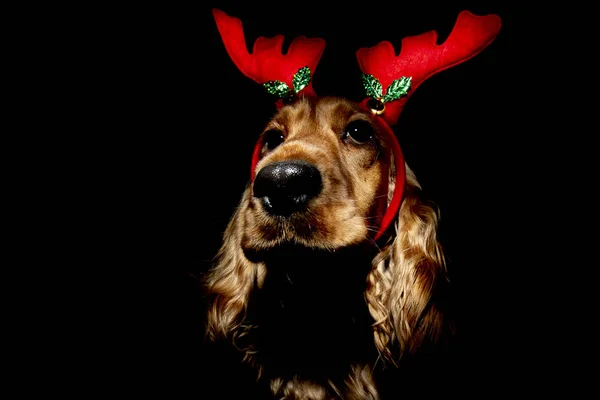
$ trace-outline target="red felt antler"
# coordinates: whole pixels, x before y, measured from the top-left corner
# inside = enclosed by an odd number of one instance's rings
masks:
[[[245,37],[241,20],[230,16],[215,7],[212,12],[225,47],[233,62],[243,74],[260,84],[276,81],[285,83],[289,89],[294,87],[294,77],[302,68],[307,67],[312,75],[315,71],[325,47],[325,40],[318,38],[309,38],[302,36],[295,38],[290,45],[287,54],[282,54],[282,47],[284,39],[284,35],[277,35],[272,38],[260,37],[255,41],[252,54],[248,53]],[[260,157],[260,151],[262,144],[262,136],[256,144],[252,155],[251,179],[254,179],[254,171]],[[304,96],[316,96],[310,79],[301,90]],[[276,103],[277,108],[283,107],[283,99],[279,98]]]
[[[219,9],[213,9],[212,11],[220,34],[229,55],[235,64],[242,73],[262,85],[270,81],[277,81],[284,82],[289,88],[293,88],[293,77],[302,67],[309,67],[311,75],[314,73],[325,47],[325,40],[318,38],[309,38],[302,36],[295,38],[290,45],[287,54],[282,54],[282,47],[284,39],[284,35],[277,35],[272,38],[259,37],[254,44],[252,54],[248,53],[241,19],[229,16]],[[312,82],[309,82],[301,92],[305,95],[312,96],[316,95],[312,87]]]
[[[431,76],[439,72],[468,60],[486,48],[496,38],[501,26],[501,19],[496,15],[477,16],[466,10],[459,13],[455,24],[449,36],[443,44],[436,45],[437,31],[431,31],[415,36],[407,37],[402,40],[400,53],[397,57],[391,42],[384,41],[373,47],[359,49],[356,54],[361,69],[364,74],[371,75],[378,80],[385,91],[393,81],[405,77],[412,77],[410,88],[406,95],[385,105],[385,112],[381,115],[390,126],[396,123],[407,100],[419,85]],[[365,99],[361,105],[366,106],[369,99]]]

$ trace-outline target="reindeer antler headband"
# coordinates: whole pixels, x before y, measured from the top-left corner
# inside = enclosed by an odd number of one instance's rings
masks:
[[[395,217],[401,204],[405,180],[405,164],[399,143],[391,128],[396,123],[406,102],[419,85],[434,74],[466,61],[480,52],[494,40],[501,28],[501,19],[496,15],[477,16],[466,10],[459,13],[451,33],[443,44],[436,45],[437,32],[431,31],[402,39],[400,53],[396,56],[393,45],[389,41],[384,41],[371,48],[361,48],[356,53],[367,97],[359,105],[372,113],[374,121],[380,128],[386,142],[392,150],[396,167],[396,184],[392,199],[385,212],[375,240],[383,234]],[[288,102],[299,96],[317,96],[312,86],[311,78],[314,74],[325,47],[324,39],[301,36],[294,39],[290,45],[287,54],[282,54],[283,36],[279,34],[272,38],[259,37],[255,42],[252,53],[248,53],[241,20],[230,16],[218,9],[213,9],[213,15],[228,54],[241,72],[263,86],[271,93],[277,96],[276,107],[280,108]],[[259,139],[254,149],[250,177],[254,180],[255,168],[260,156],[263,139]]]

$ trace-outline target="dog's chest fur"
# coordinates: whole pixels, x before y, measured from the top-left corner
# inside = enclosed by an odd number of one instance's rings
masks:
[[[344,373],[351,364],[361,364],[372,358],[376,353],[373,343],[372,319],[368,311],[364,296],[366,284],[365,278],[373,255],[370,249],[363,247],[348,248],[330,252],[296,248],[289,246],[271,252],[264,261],[267,266],[267,276],[261,288],[255,288],[250,302],[247,321],[253,326],[250,342],[255,344],[256,356],[267,372],[272,368],[281,376],[281,371],[314,379],[320,375],[331,378],[332,374]]]

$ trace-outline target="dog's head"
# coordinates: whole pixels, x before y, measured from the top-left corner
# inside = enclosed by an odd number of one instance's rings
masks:
[[[388,188],[391,153],[377,125],[371,116],[353,102],[340,98],[311,98],[302,99],[280,109],[266,126],[259,141],[260,156],[254,171],[254,178],[243,201],[247,203],[243,211],[246,224],[243,234],[242,245],[244,249],[257,251],[274,247],[283,243],[297,243],[311,248],[334,249],[356,244],[374,236],[380,226],[382,213],[388,205]]]
[[[300,243],[330,248],[354,243],[367,237],[367,231],[375,232],[370,236],[375,240],[380,239],[397,216],[403,197],[405,174],[404,161],[397,138],[391,128],[396,122],[406,102],[420,84],[434,74],[461,63],[476,55],[491,43],[499,32],[501,21],[497,15],[478,16],[466,11],[459,13],[453,30],[441,46],[436,43],[437,33],[433,31],[402,39],[402,51],[396,56],[392,43],[385,41],[373,47],[359,49],[356,54],[362,73],[362,81],[367,97],[357,103],[319,99],[312,86],[312,78],[325,47],[325,41],[317,38],[296,37],[290,44],[286,54],[281,54],[284,38],[281,34],[271,38],[259,37],[254,44],[253,53],[248,52],[241,20],[213,8],[213,14],[227,52],[241,72],[261,85],[278,98],[276,105],[280,112],[263,133],[254,151],[252,162],[253,194],[259,200],[251,203],[256,211],[251,222],[258,231],[250,233],[246,241],[247,247],[269,247],[281,240],[296,240]],[[395,191],[387,202],[388,165],[394,170]],[[352,195],[344,194],[335,183],[344,180],[357,195],[350,201]],[[327,163],[318,168],[313,161],[328,151]],[[343,178],[341,171],[354,167],[356,176]],[[308,226],[316,223],[330,230],[317,232]],[[362,144],[362,134],[372,137]],[[356,138],[345,131],[354,131]],[[296,103],[292,108],[283,106]],[[362,179],[365,185],[356,184]],[[334,229],[330,223],[338,223]],[[383,146],[387,152],[380,153]]]

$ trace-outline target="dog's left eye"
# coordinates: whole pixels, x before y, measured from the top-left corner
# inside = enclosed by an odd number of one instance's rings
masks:
[[[271,129],[264,133],[264,146],[267,151],[271,151],[278,146],[284,141],[284,137],[283,133],[279,130],[275,129]]]
[[[374,132],[371,124],[366,121],[362,120],[357,120],[349,123],[344,130],[343,134],[343,138],[352,140],[355,143],[360,145],[365,144],[371,141],[374,137]]]

